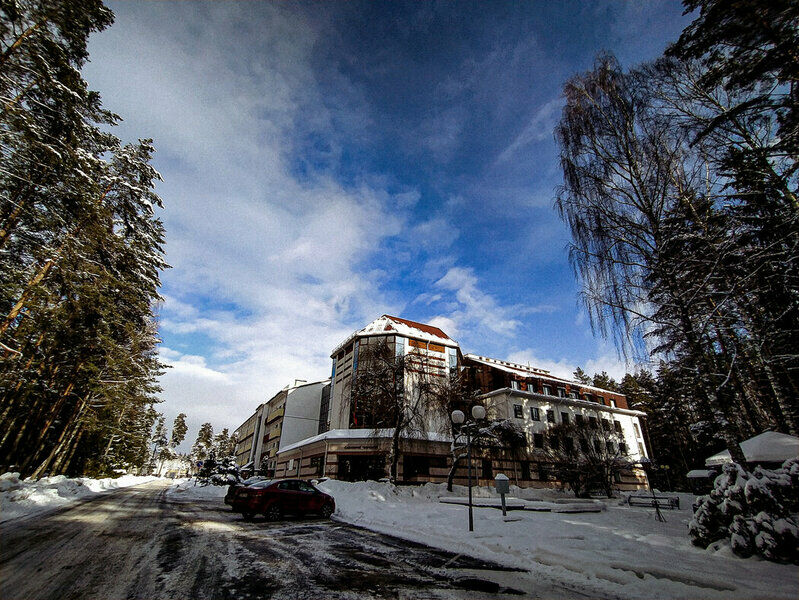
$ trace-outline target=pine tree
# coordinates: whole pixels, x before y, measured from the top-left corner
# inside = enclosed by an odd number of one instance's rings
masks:
[[[213,428],[210,423],[204,423],[201,426],[196,439],[192,447],[191,455],[194,462],[205,461],[214,449],[214,439]]]
[[[0,463],[37,477],[47,472],[108,473],[121,469],[141,468],[148,459],[148,433],[154,419],[149,408],[157,399],[157,378],[162,368],[156,353],[157,338],[152,305],[158,301],[159,271],[166,267],[162,257],[163,229],[154,212],[161,202],[151,189],[159,176],[149,164],[154,149],[147,139],[122,148],[118,139],[106,130],[120,119],[103,108],[98,93],[89,90],[79,71],[87,58],[87,36],[110,25],[114,16],[101,2],[26,0],[0,4],[2,45],[0,57],[0,161],[0,353],[0,393],[2,397]]]
[[[174,420],[170,441],[170,447],[175,448],[181,444],[184,440],[187,432],[186,417],[186,413],[180,413]]]

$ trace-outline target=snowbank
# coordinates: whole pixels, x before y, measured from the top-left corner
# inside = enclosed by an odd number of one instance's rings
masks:
[[[528,570],[538,579],[560,583],[592,595],[627,598],[793,598],[799,596],[799,583],[795,566],[774,564],[755,559],[738,559],[722,546],[712,550],[702,550],[691,545],[687,533],[687,524],[691,517],[691,501],[681,502],[681,510],[663,511],[668,522],[657,522],[651,509],[620,506],[618,499],[603,501],[606,510],[596,513],[568,514],[556,512],[512,511],[504,520],[501,511],[491,508],[475,508],[475,532],[468,532],[467,507],[439,502],[439,496],[465,495],[465,488],[455,487],[454,494],[448,494],[443,484],[429,484],[418,487],[396,487],[386,483],[372,482],[350,483],[328,479],[317,486],[336,498],[337,510],[334,517],[345,522],[412,541]],[[569,503],[569,494],[553,490],[522,490],[514,488],[511,495],[555,505]],[[490,488],[476,488],[475,497],[496,497]]]
[[[68,478],[64,476],[47,477],[34,481],[29,479],[21,480],[18,473],[5,473],[0,476],[0,522],[15,518],[60,507],[104,491],[136,485],[157,479],[156,477],[146,477],[126,475],[118,478],[93,479],[89,478]]]
[[[199,500],[206,499],[214,499],[223,498],[227,492],[228,486],[206,485],[198,485],[195,479],[178,479],[173,486],[168,489],[166,493],[173,499]]]

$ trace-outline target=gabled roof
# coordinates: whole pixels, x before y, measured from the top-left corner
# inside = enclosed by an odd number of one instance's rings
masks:
[[[335,355],[355,338],[368,336],[397,334],[406,337],[413,338],[457,348],[458,344],[439,328],[426,324],[388,315],[383,315],[363,328],[350,335],[331,352],[331,356]]]

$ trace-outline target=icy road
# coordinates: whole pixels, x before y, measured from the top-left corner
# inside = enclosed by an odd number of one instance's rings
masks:
[[[314,518],[290,519],[279,523],[245,522],[218,499],[182,501],[166,494],[168,484],[156,480],[136,487],[116,490],[77,505],[41,515],[0,524],[0,599],[12,600],[96,598],[101,599],[135,599],[364,598],[575,598],[574,589],[538,589],[527,573],[505,570],[493,565],[333,522]]]

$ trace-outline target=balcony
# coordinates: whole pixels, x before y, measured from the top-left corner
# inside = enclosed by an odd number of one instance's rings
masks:
[[[282,417],[284,414],[284,407],[275,410],[269,413],[267,417],[267,421],[265,422],[269,423],[273,421],[278,418]]]

